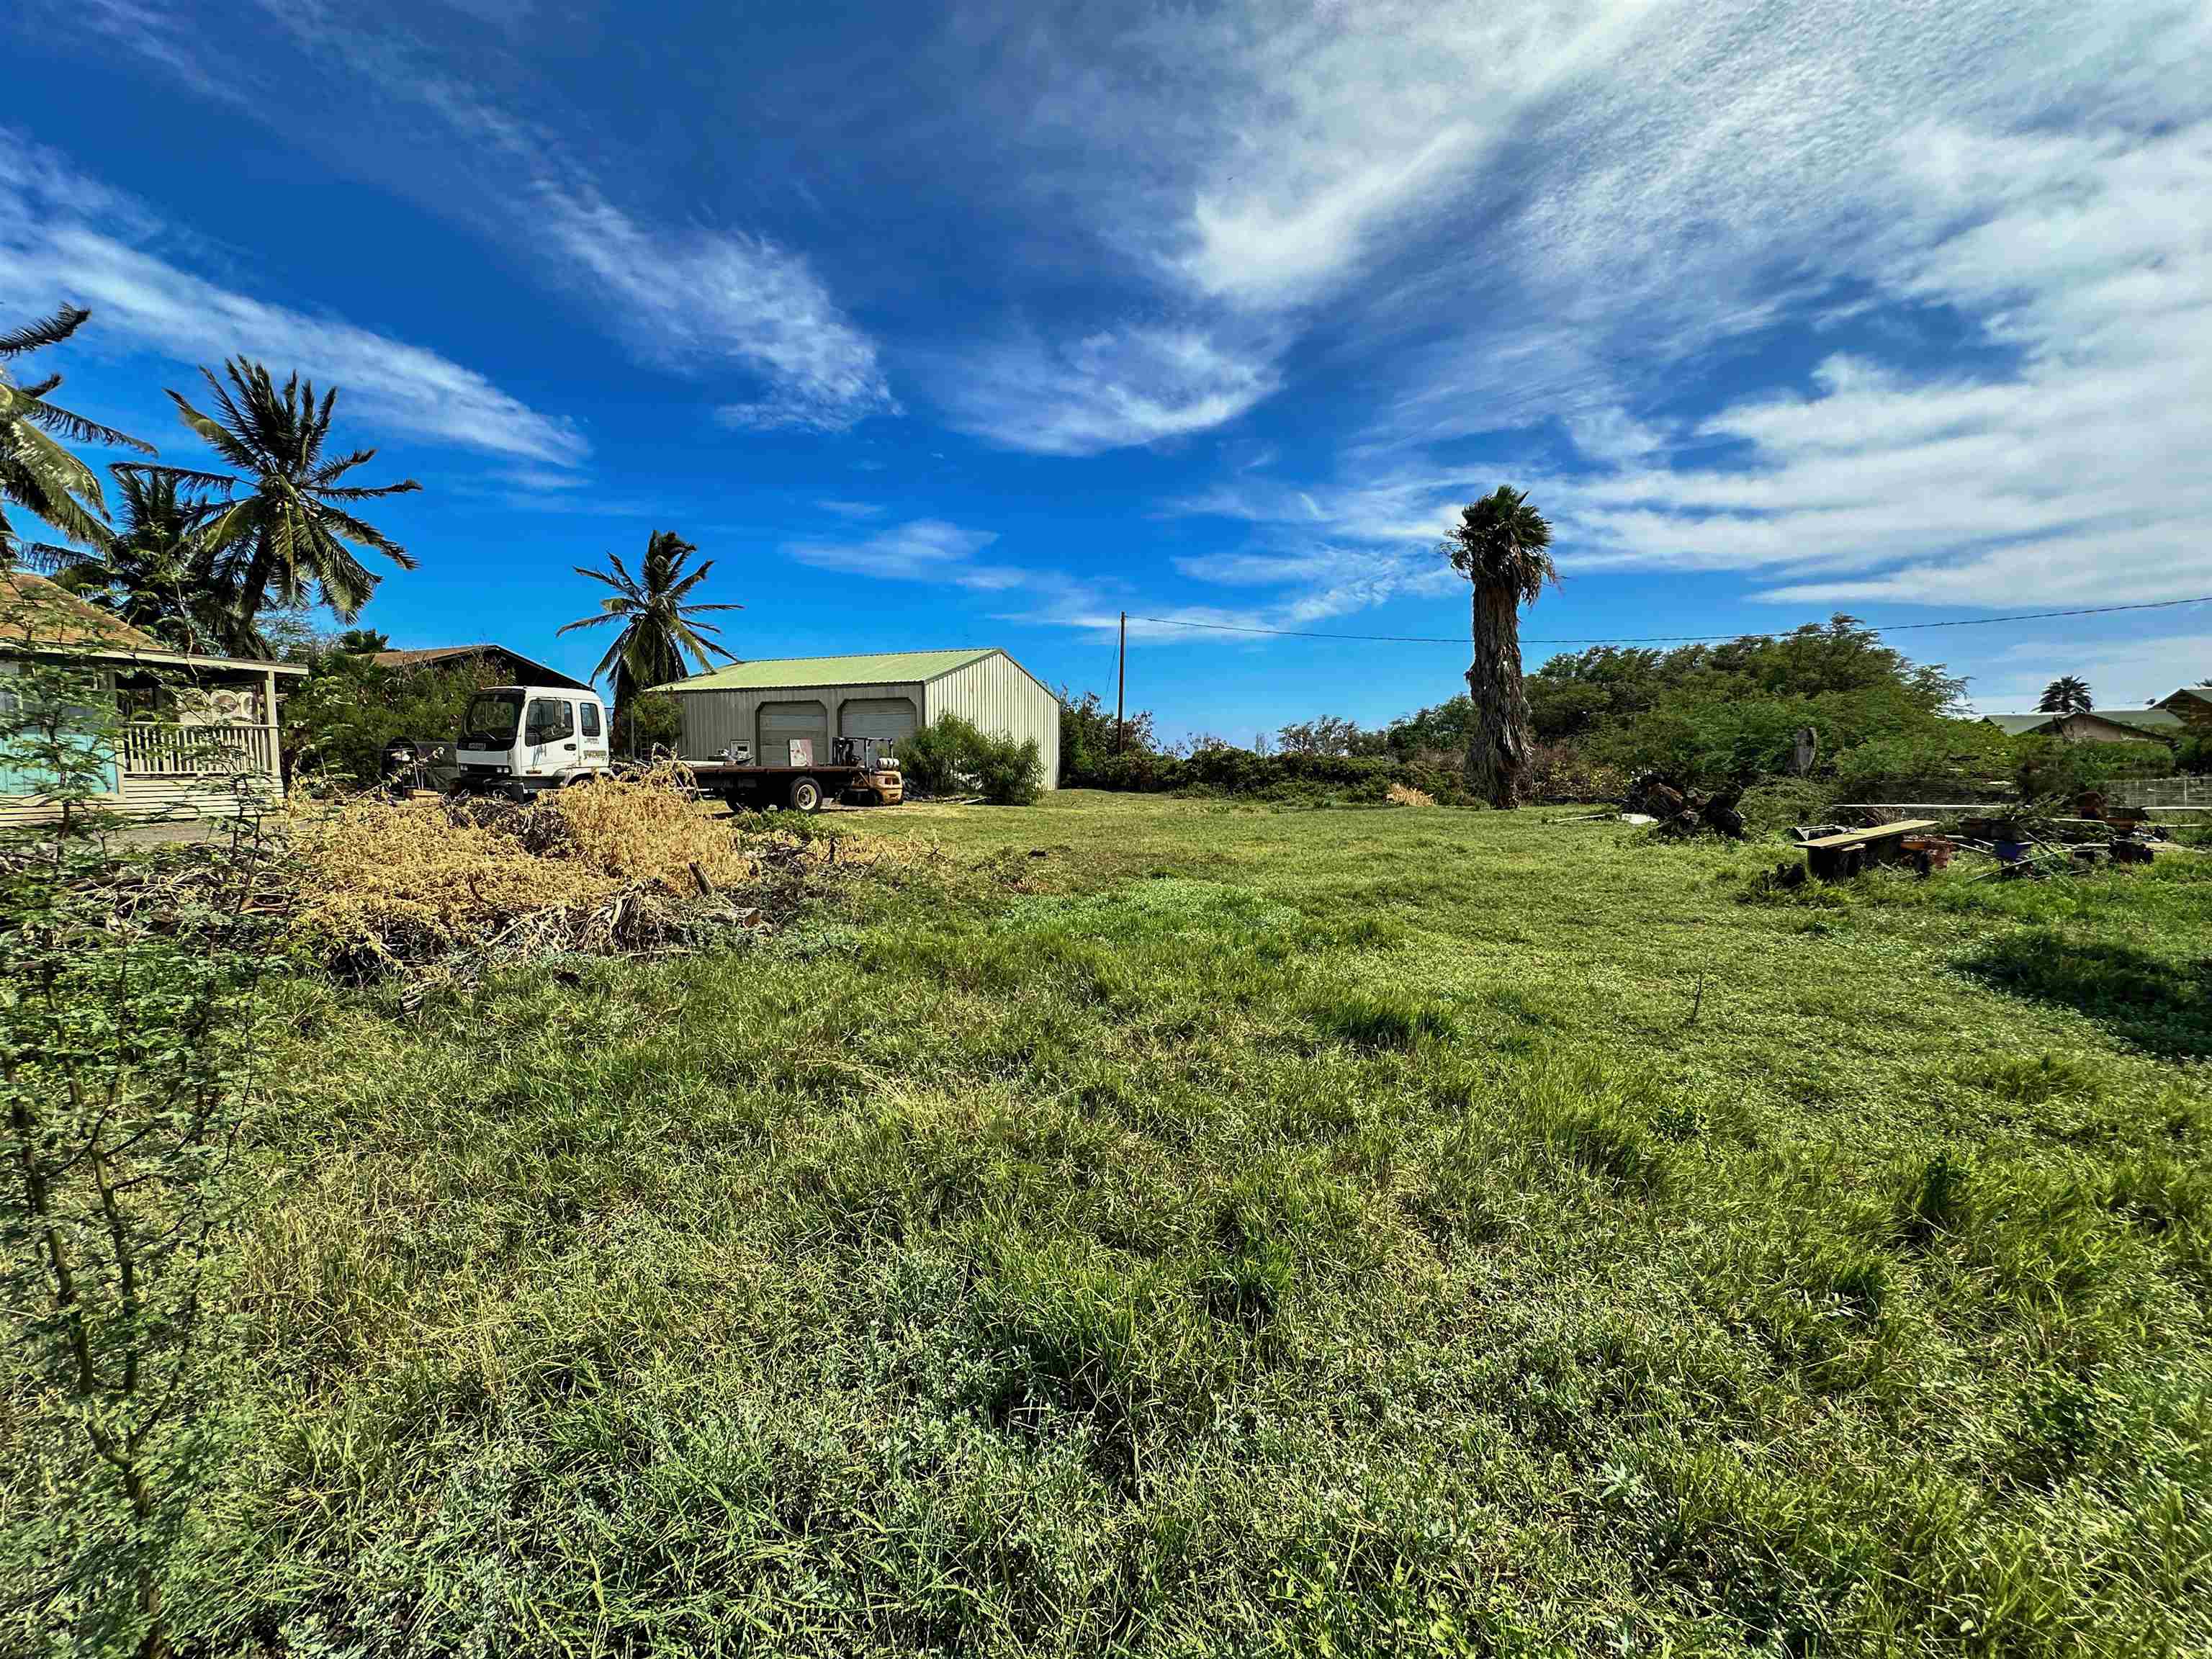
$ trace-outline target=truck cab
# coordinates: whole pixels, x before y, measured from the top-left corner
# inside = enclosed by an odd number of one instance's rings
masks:
[[[606,709],[596,694],[569,688],[520,685],[489,687],[471,698],[455,750],[456,785],[462,789],[503,793],[522,799],[546,789],[581,782],[606,771],[611,763],[611,726]]]

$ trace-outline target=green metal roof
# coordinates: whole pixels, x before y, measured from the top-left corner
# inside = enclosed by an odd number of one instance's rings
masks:
[[[2098,708],[2089,711],[2098,717],[2122,725],[2145,730],[2161,731],[2179,728],[2186,723],[2166,708],[2154,707],[2142,709],[2124,709]]]
[[[652,689],[663,691],[742,690],[823,685],[860,684],[928,681],[995,653],[995,647],[866,653],[745,661]]]
[[[2169,711],[2162,708],[2136,709],[2094,708],[2086,712],[2090,718],[2128,728],[2150,732],[2162,732],[2181,728],[2185,723]],[[2011,736],[2033,732],[2066,717],[2050,712],[2019,714],[1992,714],[1983,718]]]

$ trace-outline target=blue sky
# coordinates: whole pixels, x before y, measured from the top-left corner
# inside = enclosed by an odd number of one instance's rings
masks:
[[[1533,639],[1771,629],[1844,608],[1877,622],[2212,594],[2212,3],[1670,3],[641,8],[519,0],[337,8],[311,1],[19,0],[0,30],[14,73],[0,146],[0,316],[88,304],[94,321],[52,357],[75,405],[198,462],[161,392],[237,351],[339,385],[342,436],[382,450],[368,473],[422,482],[377,519],[422,562],[387,580],[362,620],[409,646],[492,638],[583,671],[599,647],[553,632],[594,602],[571,568],[673,527],[702,546],[741,655],[1000,643],[1047,681],[1111,693],[1115,613],[1351,633],[1460,635],[1465,594],[1431,550],[1455,505],[1503,480],[1527,487],[1555,522],[1565,582],[1523,624]],[[1463,649],[1273,640],[1132,624],[1131,696],[1176,732],[1251,733],[1325,712],[1377,722],[1457,690]],[[2212,674],[2212,605],[1903,639],[1972,676],[1981,707],[2019,707],[2062,671],[2123,705]]]

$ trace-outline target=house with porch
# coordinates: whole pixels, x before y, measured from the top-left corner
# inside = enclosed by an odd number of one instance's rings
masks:
[[[59,812],[52,774],[42,777],[22,751],[27,678],[40,666],[69,669],[82,677],[91,700],[58,713],[57,738],[74,745],[106,781],[94,804],[136,820],[184,816],[228,816],[241,806],[270,804],[283,793],[276,715],[279,689],[307,672],[295,664],[179,652],[33,574],[0,571],[0,738],[13,752],[0,754],[0,824],[49,821]]]

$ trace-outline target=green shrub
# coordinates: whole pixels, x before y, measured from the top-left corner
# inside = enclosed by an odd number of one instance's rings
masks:
[[[1838,797],[1832,786],[1810,779],[1790,777],[1767,780],[1745,791],[1737,805],[1750,830],[1763,834],[1779,832],[1795,825],[1825,822],[1831,805]]]
[[[1534,800],[1551,803],[1620,800],[1626,793],[1630,778],[1618,765],[1594,759],[1575,744],[1540,742],[1534,748],[1527,794]]]
[[[2175,755],[2162,744],[2147,742],[2077,743],[2047,738],[2032,738],[2015,740],[2014,777],[2020,793],[2024,799],[2067,799],[2085,790],[2100,787],[2118,779],[2171,776],[2175,769]]]
[[[1042,792],[1043,767],[1039,745],[1033,738],[1021,740],[983,738],[970,758],[978,791],[988,802],[996,805],[1031,805]]]
[[[1386,755],[1261,754],[1228,745],[1210,745],[1186,757],[1133,750],[1106,757],[1067,780],[1074,785],[1129,793],[1176,793],[1254,799],[1279,803],[1313,805],[1382,805],[1395,783],[1418,788],[1443,805],[1466,805],[1468,798],[1459,772],[1426,763],[1427,757],[1405,762]]]
[[[921,795],[945,795],[969,788],[994,805],[1028,805],[1036,800],[1044,782],[1042,754],[1036,739],[994,738],[960,716],[947,714],[901,741],[898,750],[903,779],[908,789]]]
[[[658,748],[676,753],[682,738],[682,712],[679,699],[669,695],[639,692],[616,709],[612,716],[613,751],[617,755],[648,758]]]

